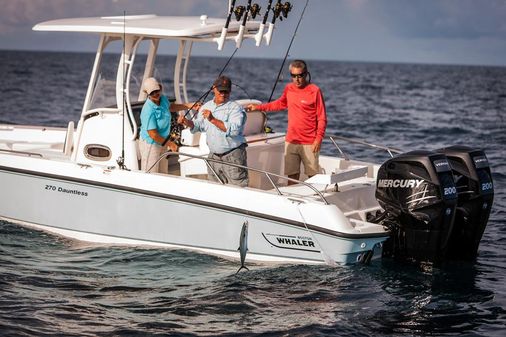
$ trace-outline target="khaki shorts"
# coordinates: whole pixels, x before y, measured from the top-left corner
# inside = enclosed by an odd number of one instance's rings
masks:
[[[156,163],[159,158],[167,149],[157,144],[148,144],[145,140],[141,139],[139,141],[139,148],[141,156],[141,170],[146,171],[150,168]],[[151,169],[150,173],[168,173],[168,161],[165,157],[158,162],[158,164]]]
[[[294,144],[285,142],[285,175],[289,175],[300,174],[300,166],[302,161],[304,168],[304,173],[308,176],[312,176],[320,172],[319,161],[319,152],[314,153],[312,150],[313,144]]]

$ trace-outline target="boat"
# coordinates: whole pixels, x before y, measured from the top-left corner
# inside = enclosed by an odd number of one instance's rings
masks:
[[[249,262],[336,264],[367,263],[386,254],[411,258],[436,260],[445,254],[451,244],[465,237],[477,248],[488,219],[493,195],[491,175],[484,151],[465,147],[450,147],[437,152],[411,152],[394,156],[396,149],[335,136],[332,140],[341,156],[320,156],[321,173],[309,178],[303,175],[291,185],[283,174],[284,133],[265,131],[266,115],[259,111],[249,112],[245,131],[250,182],[245,188],[208,180],[206,134],[192,134],[183,129],[180,136],[182,145],[177,152],[165,152],[170,162],[168,174],[141,171],[138,150],[139,115],[145,96],[137,83],[154,75],[158,46],[166,41],[177,41],[179,46],[172,78],[176,102],[188,101],[187,86],[188,67],[193,43],[217,44],[219,50],[227,43],[235,43],[239,48],[243,39],[253,39],[261,48],[270,43],[273,25],[265,32],[264,22],[250,19],[241,23],[230,22],[230,11],[228,19],[203,16],[188,17],[146,15],[61,19],[40,23],[32,28],[36,31],[76,32],[98,34],[100,38],[80,119],[77,124],[69,122],[67,128],[0,124],[0,217],[8,221],[85,241],[110,244],[124,244],[188,249]],[[341,150],[336,141],[346,141],[388,151],[393,158],[382,164],[350,159]],[[120,51],[115,71],[107,73],[104,61],[111,51]],[[465,208],[458,195],[464,189],[472,203],[465,216],[457,208]],[[461,233],[453,230],[455,218],[471,222]],[[242,106],[260,102],[253,99],[237,100]],[[467,182],[466,188],[454,180],[457,173]],[[451,165],[460,164],[456,172]],[[137,57],[144,51],[147,57]]]

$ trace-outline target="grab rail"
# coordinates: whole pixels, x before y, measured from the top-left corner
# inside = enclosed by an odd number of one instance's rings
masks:
[[[289,181],[304,185],[314,191],[325,204],[328,205],[330,204],[323,195],[320,191],[310,184],[302,181],[262,170],[224,161],[191,154],[176,152],[167,151],[161,155],[158,159],[145,173],[149,173],[153,167],[154,167],[165,157],[174,156],[179,155],[203,160],[210,169],[210,170],[220,183],[224,185],[225,183],[223,182],[208,162],[213,162],[220,163],[235,167],[242,168],[255,172],[260,173],[265,175],[278,194],[279,195],[284,195],[279,188],[272,179],[272,177],[280,178]]]
[[[393,156],[392,152],[395,153],[399,154],[403,152],[402,150],[396,148],[380,145],[369,143],[363,140],[350,138],[334,135],[327,136],[332,142],[341,154],[346,159],[344,160],[349,160],[349,156],[345,154],[337,144],[334,139],[338,139],[346,141],[352,143],[364,145],[373,148],[387,151],[392,158]]]
[[[89,110],[83,113],[81,117],[83,120],[87,119],[86,117],[92,114],[97,113],[117,113],[121,112],[121,109],[117,108],[94,108],[96,109]]]
[[[39,153],[29,152],[24,151],[8,150],[4,149],[0,149],[0,152],[11,153],[21,155],[29,156],[29,157],[33,156],[37,156],[41,158],[43,158],[43,155]]]

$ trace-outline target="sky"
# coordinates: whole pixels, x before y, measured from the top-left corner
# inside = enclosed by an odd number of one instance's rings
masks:
[[[290,57],[307,59],[370,62],[484,65],[506,66],[506,0],[310,0],[290,52]],[[69,33],[35,32],[30,29],[37,23],[57,18],[123,15],[124,10],[128,15],[141,14],[178,15],[203,15],[225,18],[229,0],[0,0],[0,50],[35,50],[95,52],[98,42],[97,35]],[[268,47],[257,48],[252,41],[246,41],[236,57],[254,57],[283,58],[307,0],[292,0],[293,9],[288,18],[277,24],[272,45]],[[214,44],[195,48],[193,53],[199,55],[220,55]],[[262,16],[267,5],[267,0],[253,0],[262,7]],[[175,48],[171,46],[161,50],[164,54],[175,54]],[[228,56],[233,48],[230,44],[221,55]],[[248,0],[237,0],[237,4],[245,5]]]

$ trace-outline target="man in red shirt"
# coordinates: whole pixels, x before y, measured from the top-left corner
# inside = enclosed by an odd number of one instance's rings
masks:
[[[290,74],[292,81],[285,88],[281,97],[272,102],[258,105],[252,104],[247,107],[248,111],[258,110],[263,111],[278,111],[288,109],[288,126],[286,135],[285,150],[285,174],[290,178],[298,180],[300,175],[300,164],[303,163],[305,174],[310,177],[318,173],[320,169],[318,161],[320,148],[325,132],[327,121],[325,104],[320,88],[308,81],[308,72],[306,63],[301,60],[295,60],[289,66]]]

